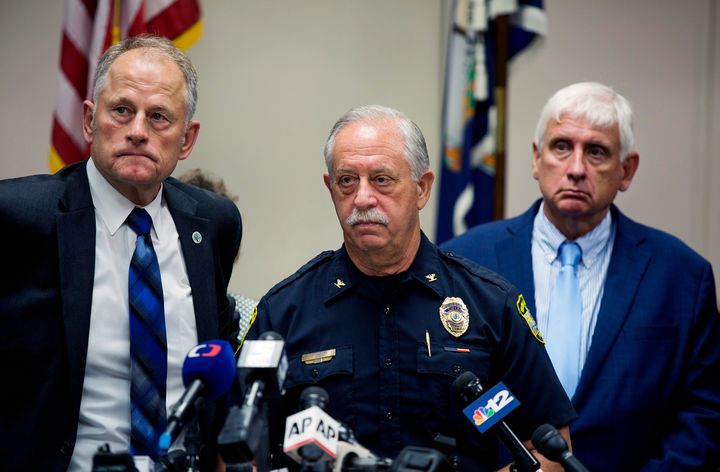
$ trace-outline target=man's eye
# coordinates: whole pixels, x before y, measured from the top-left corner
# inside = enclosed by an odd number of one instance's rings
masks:
[[[392,181],[392,179],[386,176],[377,176],[374,180],[376,184],[383,186],[386,185],[390,184]]]
[[[354,178],[351,176],[340,176],[337,181],[340,186],[346,187],[350,185],[354,182]]]
[[[592,146],[589,150],[589,152],[590,156],[595,157],[604,157],[608,154],[607,153],[605,149],[599,146]]]
[[[557,151],[562,152],[566,152],[571,150],[571,148],[570,144],[565,141],[559,141],[554,144],[554,147]]]
[[[160,113],[156,112],[150,115],[151,120],[156,121],[166,121],[166,117]]]
[[[117,113],[121,115],[124,115],[129,113],[129,108],[125,106],[118,106],[113,110]]]

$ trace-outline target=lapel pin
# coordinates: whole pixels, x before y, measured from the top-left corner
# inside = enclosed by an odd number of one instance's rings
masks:
[[[194,231],[192,235],[192,239],[195,244],[199,244],[201,243],[203,238],[202,237],[201,233],[197,231]]]

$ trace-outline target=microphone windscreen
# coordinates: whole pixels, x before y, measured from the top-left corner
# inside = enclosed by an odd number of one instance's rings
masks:
[[[204,386],[203,393],[206,399],[213,400],[226,393],[232,385],[236,373],[234,352],[229,342],[222,340],[212,340],[200,344],[191,349],[187,355],[183,364],[182,373],[183,383],[187,387],[195,380],[201,380]]]
[[[321,387],[315,386],[311,386],[306,388],[305,388],[301,394],[299,401],[299,405],[300,409],[305,409],[315,406],[317,406],[325,411],[329,402],[329,395],[326,390]]]

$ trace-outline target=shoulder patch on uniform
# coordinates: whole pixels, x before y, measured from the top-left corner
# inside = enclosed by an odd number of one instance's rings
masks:
[[[299,268],[296,272],[278,283],[267,292],[266,296],[268,296],[288,285],[312,269],[329,260],[335,253],[335,251],[324,251]]]
[[[535,321],[529,310],[522,294],[519,294],[516,303],[517,311],[521,315],[528,325],[534,337],[539,341],[544,344],[546,344]]]

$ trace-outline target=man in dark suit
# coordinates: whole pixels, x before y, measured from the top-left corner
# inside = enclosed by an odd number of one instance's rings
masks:
[[[140,207],[150,216],[152,226],[145,240],[150,239],[157,257],[162,288],[167,356],[165,406],[171,406],[184,392],[180,372],[187,351],[201,341],[217,338],[236,339],[237,324],[226,291],[242,234],[240,214],[232,201],[169,178],[178,161],[188,157],[196,141],[200,124],[192,119],[196,101],[197,76],[189,59],[167,39],[146,36],[128,39],[108,49],[98,65],[93,100],[83,104],[83,133],[91,148],[91,159],[51,174],[0,181],[0,242],[6,249],[0,281],[0,370],[4,378],[0,390],[0,470],[90,471],[93,453],[105,442],[115,451],[131,449],[131,430],[135,441],[135,413],[131,424],[131,363],[131,325],[128,314],[128,269],[140,237],[125,219]],[[211,431],[223,419],[214,417],[212,404],[201,413],[201,430],[208,445],[212,444]],[[209,470],[216,458],[211,446],[204,456],[203,470]]]
[[[709,263],[677,238],[629,219],[612,203],[618,191],[627,190],[638,167],[639,156],[633,149],[632,112],[627,101],[609,87],[595,83],[578,83],[560,90],[544,105],[533,145],[532,169],[543,197],[519,217],[481,225],[446,243],[444,247],[501,273],[526,294],[530,310],[535,315],[557,370],[553,349],[563,356],[579,345],[574,361],[576,366],[569,393],[579,417],[570,425],[574,454],[591,470],[717,470],[720,441],[720,328],[713,272]],[[560,295],[553,290],[560,272],[559,246],[575,243],[581,249],[576,273],[582,305],[579,322],[572,336],[553,325],[563,310],[551,308]]]

